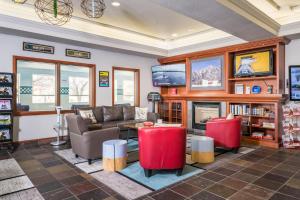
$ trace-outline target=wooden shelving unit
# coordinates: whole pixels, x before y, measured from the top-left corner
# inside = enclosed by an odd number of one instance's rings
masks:
[[[186,126],[185,115],[184,115],[186,112],[186,106],[184,101],[179,101],[168,100],[161,102],[159,105],[159,113],[162,120],[167,123],[176,123],[181,124],[184,126]]]
[[[275,112],[276,110],[274,118],[270,119],[264,116],[253,116],[252,114],[249,116],[252,121],[263,120],[273,120],[276,124],[275,130],[263,128],[263,132],[273,132],[274,138],[273,140],[260,140],[251,138],[250,133],[249,136],[245,135],[242,140],[248,142],[270,147],[278,148],[281,140],[282,124],[281,126],[282,116],[281,105],[286,99],[284,82],[285,84],[285,45],[289,43],[289,40],[283,37],[274,38],[229,46],[185,54],[158,59],[161,64],[182,63],[186,63],[186,86],[182,87],[176,87],[177,91],[177,94],[172,94],[172,88],[168,87],[161,87],[161,94],[164,102],[180,101],[186,106],[188,101],[219,102],[226,102],[228,106],[232,103],[247,103],[251,105],[259,104],[266,105],[273,105]],[[213,57],[216,56],[224,56],[224,89],[220,90],[192,90],[190,87],[191,61],[196,59]],[[244,77],[234,77],[233,69],[234,55],[249,52],[262,51],[260,50],[271,49],[273,53],[273,74],[268,76]],[[235,94],[235,84],[243,84],[245,89],[247,85],[251,88],[255,85],[260,86],[262,90],[260,94],[244,94]],[[186,125],[187,119],[187,109],[182,109],[182,120]],[[171,112],[168,112],[168,122],[178,117]],[[268,94],[268,85],[272,85],[273,90],[272,94]],[[249,125],[247,128],[252,130],[259,129]],[[228,107],[226,112],[229,112]]]

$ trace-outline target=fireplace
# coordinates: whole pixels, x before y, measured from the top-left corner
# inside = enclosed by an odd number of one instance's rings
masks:
[[[209,119],[221,117],[221,103],[219,102],[192,102],[192,128],[194,129],[205,130],[206,128],[206,123]]]

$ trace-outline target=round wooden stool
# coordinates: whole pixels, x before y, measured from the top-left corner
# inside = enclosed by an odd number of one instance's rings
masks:
[[[109,140],[104,142],[103,143],[103,169],[107,171],[119,171],[125,168],[127,164],[127,141],[125,140]]]
[[[200,163],[210,163],[214,161],[214,142],[213,138],[208,137],[204,136],[193,136],[191,140],[192,140],[192,144],[191,148],[192,152],[192,161]]]

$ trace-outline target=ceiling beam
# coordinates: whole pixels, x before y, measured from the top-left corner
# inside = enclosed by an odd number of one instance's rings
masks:
[[[245,0],[179,0],[174,3],[174,0],[150,0],[170,9],[192,18],[213,27],[231,34],[242,39],[249,41],[263,39],[272,37],[276,36],[279,30],[280,25]]]

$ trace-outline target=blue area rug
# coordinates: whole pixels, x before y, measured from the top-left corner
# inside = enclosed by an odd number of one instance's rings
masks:
[[[194,175],[204,172],[205,170],[201,169],[188,165],[186,165],[181,176],[176,176],[176,172],[171,170],[166,171],[164,170],[157,171],[153,171],[153,175],[149,178],[145,177],[144,170],[140,165],[139,162],[135,162],[127,167],[121,171],[120,172],[120,173],[137,182],[154,190],[158,190],[165,187],[188,178]]]
[[[128,142],[128,151],[127,149],[128,152],[137,151],[138,149],[138,141],[133,139],[129,139]]]

